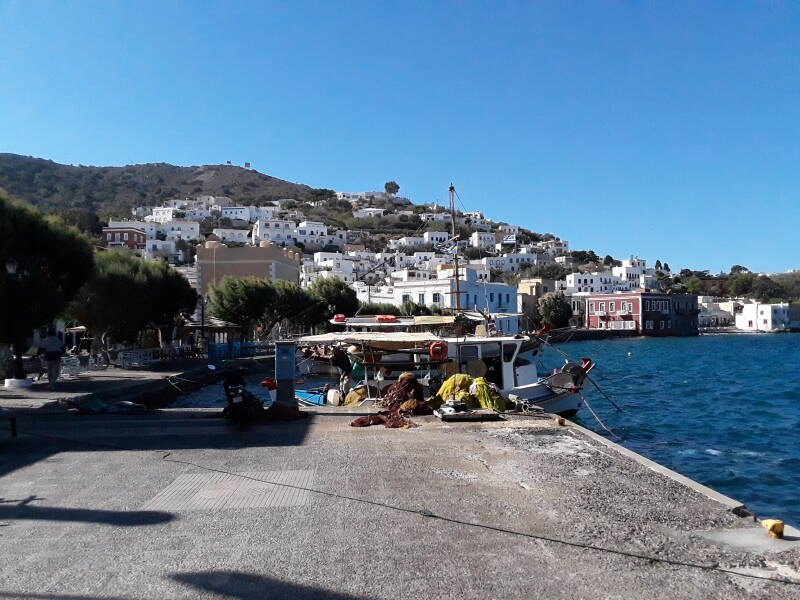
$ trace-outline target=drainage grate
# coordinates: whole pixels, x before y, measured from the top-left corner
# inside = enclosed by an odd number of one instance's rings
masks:
[[[179,475],[173,482],[146,504],[143,508],[152,510],[234,509],[241,508],[291,507],[309,504],[310,492],[297,488],[309,488],[313,482],[314,470],[294,470],[292,471],[275,471],[248,473],[242,474],[253,479],[221,473],[200,473]],[[265,483],[254,479],[277,483]]]

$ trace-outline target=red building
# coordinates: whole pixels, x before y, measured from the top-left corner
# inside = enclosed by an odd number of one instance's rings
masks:
[[[145,248],[146,240],[146,235],[143,230],[130,227],[104,227],[102,233],[103,246],[111,248],[114,247],[125,247],[136,250],[141,250]]]
[[[586,327],[592,329],[606,329],[634,331],[641,335],[660,336],[681,336],[698,335],[698,321],[697,296],[686,294],[667,294],[641,290],[635,290],[627,293],[600,294],[586,296]]]

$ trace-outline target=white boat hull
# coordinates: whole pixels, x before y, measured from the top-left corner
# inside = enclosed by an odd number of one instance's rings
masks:
[[[568,417],[574,416],[578,411],[582,403],[582,399],[580,394],[569,391],[565,391],[561,393],[555,393],[544,385],[539,383],[513,388],[507,392],[532,403],[540,407],[546,412]]]

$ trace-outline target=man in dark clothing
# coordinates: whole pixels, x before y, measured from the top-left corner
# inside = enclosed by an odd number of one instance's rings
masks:
[[[333,348],[330,363],[340,369],[340,389],[341,397],[344,398],[349,391],[350,385],[349,376],[353,369],[352,365],[347,354],[338,346]]]

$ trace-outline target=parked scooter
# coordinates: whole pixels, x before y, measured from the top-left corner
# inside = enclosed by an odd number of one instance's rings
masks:
[[[225,392],[227,402],[227,406],[223,409],[223,416],[232,420],[239,424],[240,429],[244,429],[249,425],[257,422],[263,417],[264,409],[262,401],[246,389],[243,377],[239,374],[230,374],[223,382],[223,388]]]

